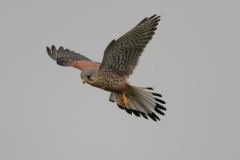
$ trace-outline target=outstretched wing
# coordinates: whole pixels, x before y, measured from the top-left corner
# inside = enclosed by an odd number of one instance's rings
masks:
[[[62,46],[57,50],[55,46],[53,44],[51,48],[47,47],[47,52],[50,57],[54,60],[57,61],[57,64],[63,66],[71,66],[77,68],[81,70],[83,70],[86,68],[93,67],[98,68],[100,67],[100,63],[94,62],[84,56],[69,50],[70,49],[64,49]]]
[[[160,16],[153,15],[152,17],[143,19],[140,23],[131,30],[117,40],[117,41],[113,40],[107,47],[104,53],[104,56],[99,71],[113,72],[117,74],[128,76],[133,73],[133,71],[137,65],[138,64],[138,60],[141,54],[146,46],[152,38],[152,37],[155,33],[156,27],[157,26],[159,21],[160,21]]]

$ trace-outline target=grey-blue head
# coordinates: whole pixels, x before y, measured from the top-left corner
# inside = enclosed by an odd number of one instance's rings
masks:
[[[98,72],[98,68],[91,67],[93,68],[87,68],[82,71],[80,75],[83,82],[84,83],[86,82],[90,84],[93,83],[94,83],[94,82],[97,78]]]

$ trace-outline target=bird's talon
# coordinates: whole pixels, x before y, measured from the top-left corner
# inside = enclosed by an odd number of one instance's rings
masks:
[[[118,100],[120,104],[124,109],[125,107],[125,106],[123,102],[124,100],[121,98],[120,97],[118,93]]]
[[[123,99],[126,105],[129,106],[130,105],[126,96],[125,97],[125,92],[123,92]]]

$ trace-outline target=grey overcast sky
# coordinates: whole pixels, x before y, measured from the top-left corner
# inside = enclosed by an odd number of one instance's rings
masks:
[[[98,159],[129,160],[138,159],[161,160],[171,160],[175,159],[188,160],[224,160],[228,159],[235,160],[240,159],[240,82],[240,17],[240,0],[205,0],[199,1],[185,0],[181,1],[175,0],[138,0],[132,1],[126,0],[112,1],[108,0],[56,1],[8,1],[0,0],[0,51],[1,55],[0,104],[0,160],[60,160]],[[138,66],[129,80],[132,85],[146,87],[150,86],[155,88],[155,92],[161,93],[168,109],[165,116],[161,116],[161,122],[156,122],[132,116],[121,110],[115,104],[108,101],[110,93],[87,85],[83,85],[80,76],[80,71],[74,68],[58,66],[47,54],[46,46],[61,46],[84,55],[94,61],[101,62],[104,50],[111,40],[118,38],[138,24],[142,19],[155,14],[162,16],[155,35],[146,48],[140,59]]]

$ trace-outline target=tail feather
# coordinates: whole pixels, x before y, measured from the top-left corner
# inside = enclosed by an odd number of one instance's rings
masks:
[[[150,113],[151,111],[147,106],[149,105],[147,104],[141,99],[137,98],[136,100],[135,98],[135,101],[138,105],[143,111],[143,113]]]
[[[155,96],[158,97],[162,97],[162,95],[157,93],[151,93]]]
[[[116,98],[115,100],[115,93],[111,92],[109,99],[110,102],[115,102]]]
[[[145,112],[145,110],[139,106],[135,100],[134,99],[130,99],[130,106],[131,106],[135,107],[133,109],[140,112]]]
[[[148,119],[147,115],[146,114],[147,111],[145,107],[142,107],[141,103],[138,103],[140,102],[136,100],[132,100],[132,104],[134,104],[134,105],[136,109],[137,110],[133,110],[139,113],[140,115],[146,119]],[[131,104],[130,105],[131,107]]]
[[[148,113],[147,114],[151,119],[155,121],[159,120],[160,122],[160,119],[151,109],[153,106],[151,103],[143,99],[140,100],[140,101],[143,105],[143,107],[147,108],[147,112],[144,113]]]
[[[156,101],[160,103],[165,104],[165,101],[164,101],[158,98],[163,96],[157,93],[153,93],[142,90],[138,90],[138,92],[141,92],[141,96],[142,96],[146,99],[150,100],[152,102]]]
[[[124,107],[122,107],[118,100],[118,94],[116,93],[114,93],[112,92],[110,96],[111,101],[113,100],[112,95],[113,94],[114,96],[114,101],[116,101],[117,105],[120,109],[124,110],[128,113],[131,114],[131,111],[135,116],[140,117],[141,114],[144,118],[148,119],[147,115],[143,112],[146,112],[143,108],[139,107],[139,106],[135,100],[134,101],[132,97],[130,98],[128,98],[130,105],[128,106],[124,105]],[[119,94],[120,97],[121,98],[123,98],[123,96]]]
[[[161,115],[165,115],[166,114],[162,111],[166,111],[166,108],[160,104],[165,104],[165,101],[164,101],[159,98],[163,96],[162,95],[157,93],[154,93],[146,91],[144,90],[151,90],[154,88],[148,87],[137,87],[129,85],[134,94],[134,95],[125,94],[129,102],[129,106],[128,107],[125,103],[123,108],[120,103],[118,101],[118,94],[122,99],[124,95],[115,93],[112,92],[109,100],[113,102],[116,101],[117,104],[119,108],[125,110],[127,113],[132,114],[132,113],[138,117],[140,117],[140,115],[146,119],[149,117],[153,120],[155,121],[159,121],[160,119],[155,113],[155,112]]]
[[[165,115],[165,113],[160,110],[160,109],[156,107],[154,110],[155,111],[160,114],[163,115]]]
[[[156,102],[156,107],[160,109],[161,110],[162,110],[166,111],[167,109],[161,105],[157,103]]]
[[[144,115],[144,109],[143,109],[140,107],[139,106],[134,100],[130,99],[129,98],[130,102],[131,109],[133,105],[134,110],[133,108],[133,113],[138,117],[140,117],[141,114],[144,118],[148,119],[146,115],[145,113]]]

